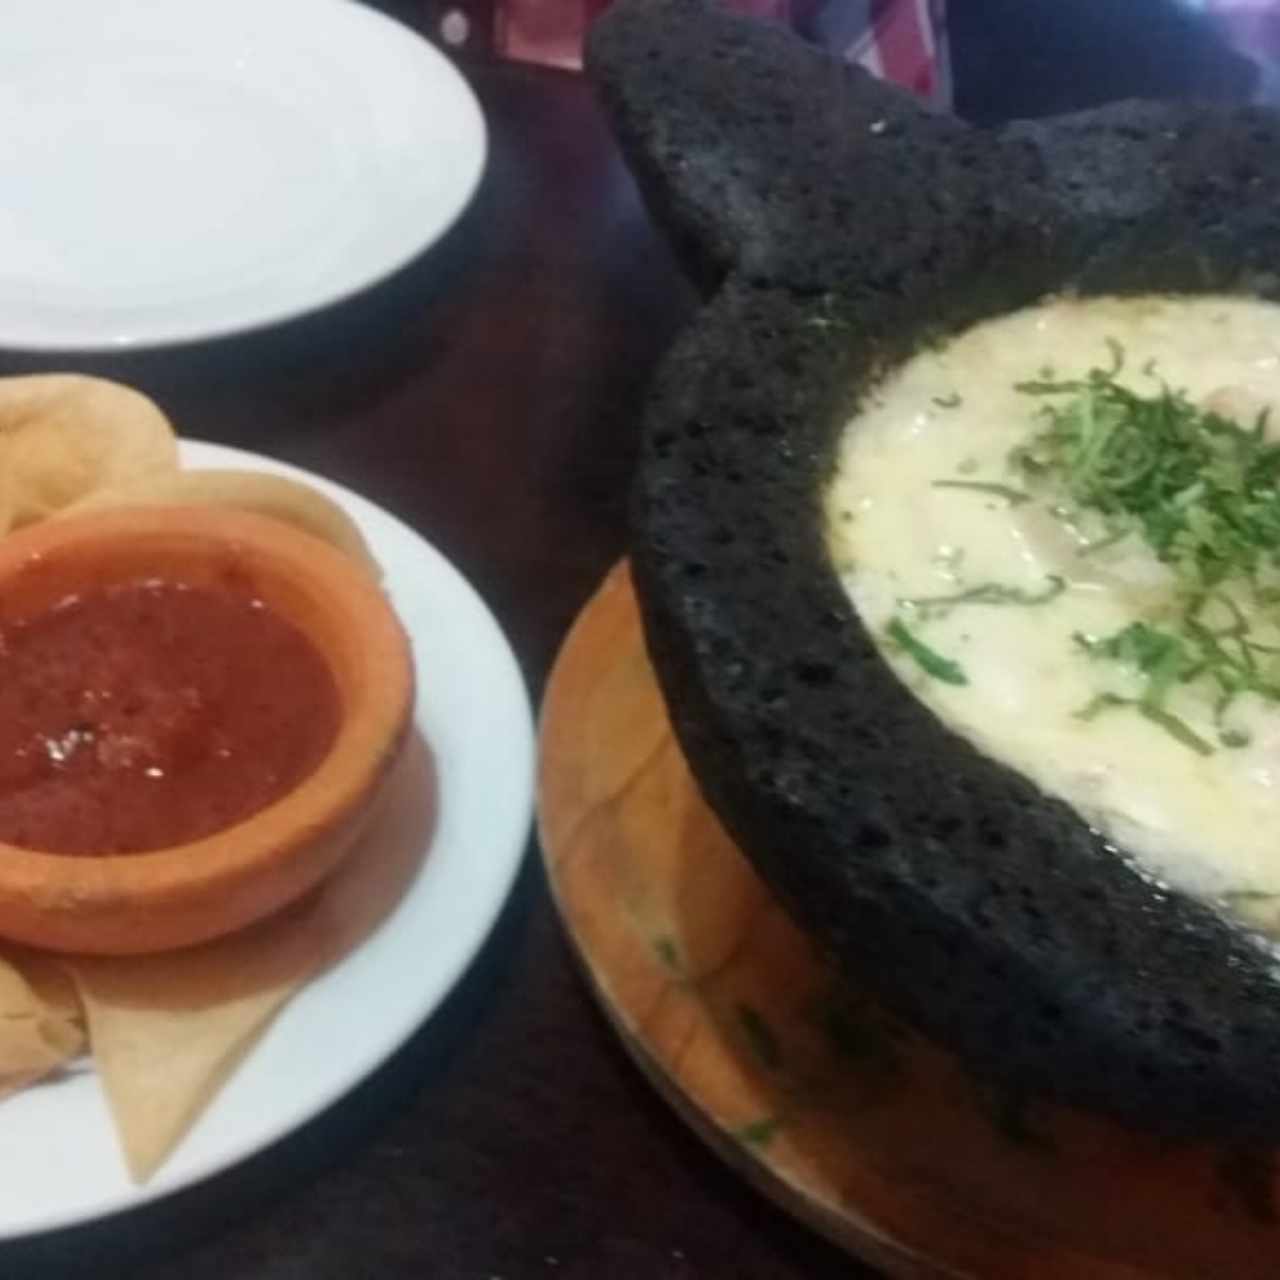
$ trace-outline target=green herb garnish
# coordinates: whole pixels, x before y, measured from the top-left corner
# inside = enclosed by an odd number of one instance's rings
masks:
[[[1031,501],[1032,494],[1001,483],[961,480],[944,480],[933,481],[933,488],[966,490],[1004,499],[1011,505],[1015,506]]]
[[[939,408],[949,409],[959,407],[963,402],[962,398],[957,392],[952,392],[945,396],[936,396],[932,397],[932,403]]]
[[[1181,635],[1144,622],[1136,622],[1107,637],[1091,638],[1077,634],[1076,641],[1090,656],[1108,658],[1134,667],[1149,678],[1162,695],[1175,681],[1183,681],[1198,671],[1198,660],[1186,639]]]
[[[1049,575],[1046,580],[1048,585],[1041,591],[1034,592],[1013,586],[992,582],[982,584],[949,595],[900,599],[900,604],[913,609],[924,609],[965,604],[1029,606],[1039,606],[1050,602],[1066,589],[1066,580],[1056,575]]]
[[[1265,567],[1280,569],[1280,445],[1265,439],[1266,414],[1247,428],[1192,403],[1185,394],[1162,384],[1159,393],[1143,397],[1116,383],[1116,369],[1093,369],[1084,380],[1019,385],[1025,390],[1066,399],[1041,406],[1044,429],[1010,454],[1010,463],[1031,487],[1052,483],[1067,493],[1078,508],[1100,514],[1110,536],[1136,531],[1185,584],[1206,589],[1233,578],[1253,578]]]
[[[1036,395],[1063,394],[1063,393],[1086,390],[1089,384],[1084,379],[1058,379],[1049,371],[1042,371],[1043,376],[1033,379],[1025,380],[1014,384],[1016,390],[1025,394]]]
[[[769,1070],[778,1070],[782,1064],[782,1051],[780,1041],[767,1021],[754,1007],[746,1004],[738,1004],[736,1011],[740,1027],[755,1057],[762,1066]]]
[[[1215,719],[1219,724],[1236,697],[1249,692],[1271,701],[1280,701],[1280,662],[1271,645],[1256,642],[1249,619],[1230,597],[1218,593],[1213,595],[1195,594],[1184,602],[1182,613],[1164,624],[1136,621],[1109,636],[1097,638],[1076,637],[1077,642],[1091,657],[1109,659],[1133,667],[1144,679],[1144,691],[1136,704],[1165,713],[1167,698],[1176,687],[1203,681],[1213,691]],[[1219,730],[1222,745],[1236,748],[1248,744],[1248,736],[1232,730]],[[1206,743],[1197,738],[1197,751]]]
[[[886,628],[887,635],[905,653],[909,656],[929,675],[945,683],[959,686],[968,685],[968,679],[963,669],[957,662],[941,655],[918,639],[899,618],[894,618]]]
[[[1125,362],[1122,347],[1110,340],[1111,364],[1075,379],[1040,379],[1018,385],[1022,391],[1048,399],[1038,410],[1041,430],[1009,454],[1009,464],[1034,494],[1045,488],[1068,499],[1073,510],[1097,517],[1103,531],[1078,552],[1087,557],[1130,536],[1138,536],[1169,569],[1174,583],[1171,607],[1158,621],[1138,621],[1111,636],[1084,642],[1089,654],[1132,665],[1144,678],[1144,692],[1130,704],[1187,746],[1206,755],[1214,748],[1169,711],[1166,699],[1175,687],[1205,681],[1212,689],[1217,722],[1236,697],[1247,692],[1280,702],[1280,592],[1280,445],[1267,439],[1265,412],[1248,427],[1201,407],[1162,381],[1153,395],[1139,395],[1115,381]],[[1218,730],[1224,746],[1244,745],[1237,734]]]
[[[1161,728],[1178,742],[1199,754],[1206,756],[1214,754],[1213,746],[1189,727],[1182,719],[1158,706],[1143,702],[1138,702],[1136,710],[1144,717]]]
[[[662,964],[671,971],[676,972],[681,971],[680,955],[674,940],[670,936],[664,935],[657,938],[653,944],[654,950]]]
[[[1143,622],[1135,622],[1110,636],[1098,639],[1076,636],[1077,643],[1092,657],[1109,659],[1134,667],[1145,679],[1145,690],[1139,699],[1126,699],[1114,694],[1100,694],[1077,715],[1082,719],[1092,719],[1102,711],[1114,706],[1130,706],[1183,745],[1203,755],[1213,754],[1214,747],[1166,708],[1167,697],[1175,686],[1189,683],[1204,673],[1207,665],[1203,650],[1185,635]]]
[[[1139,678],[1135,696],[1102,692],[1076,714],[1088,721],[1113,708],[1129,708],[1194,752],[1210,755],[1216,746],[1176,713],[1175,692],[1194,685],[1206,692],[1214,713],[1212,737],[1224,748],[1246,747],[1249,735],[1223,725],[1224,715],[1238,696],[1249,693],[1280,703],[1280,444],[1267,439],[1267,414],[1246,425],[1202,407],[1161,379],[1151,361],[1141,371],[1156,384],[1150,395],[1138,394],[1117,381],[1126,364],[1122,344],[1108,338],[1109,362],[1078,377],[1061,377],[1048,367],[1017,389],[1039,400],[1036,429],[1007,456],[1013,483],[961,478],[935,480],[932,487],[972,492],[1017,506],[1042,498],[1054,513],[1079,524],[1088,538],[1077,554],[1088,557],[1131,537],[1140,539],[1169,570],[1173,592],[1157,611],[1107,636],[1076,639],[1090,657],[1130,666]],[[930,610],[962,605],[1033,606],[1050,602],[1066,589],[1064,578],[1052,576],[1040,592],[991,581],[938,596],[902,599],[899,604],[927,622]],[[931,677],[959,686],[969,683],[962,666],[928,646],[898,616],[887,627],[887,636]],[[953,393],[934,402],[947,408],[960,398]],[[959,474],[972,475],[975,459],[965,459]]]
[[[1075,713],[1076,718],[1090,722],[1107,710],[1128,707],[1161,728],[1178,742],[1201,755],[1214,755],[1214,747],[1190,728],[1182,719],[1158,706],[1139,699],[1126,698],[1113,693],[1106,692],[1095,696],[1088,704]]]
[[[735,1136],[742,1142],[753,1147],[763,1148],[770,1144],[782,1125],[782,1121],[777,1117],[768,1116],[744,1125],[735,1130]]]

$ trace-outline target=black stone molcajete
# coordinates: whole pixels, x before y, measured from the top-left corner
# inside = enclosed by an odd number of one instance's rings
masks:
[[[589,65],[648,199],[710,297],[702,315],[662,366],[652,394],[635,496],[633,558],[649,646],[682,743],[703,789],[742,849],[833,958],[922,1030],[1001,1082],[1169,1134],[1261,1141],[1280,1139],[1280,968],[1275,951],[1196,900],[1151,884],[1061,804],[952,734],[889,672],[851,608],[827,557],[819,503],[841,427],[876,374],[933,338],[1056,291],[1225,290],[1280,297],[1280,118],[1270,112],[1130,104],[986,133],[925,112],[910,99],[790,36],[690,0],[620,0],[593,32]]]

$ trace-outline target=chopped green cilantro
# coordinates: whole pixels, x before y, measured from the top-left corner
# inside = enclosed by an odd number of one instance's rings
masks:
[[[1095,696],[1087,705],[1075,713],[1077,718],[1084,721],[1092,721],[1105,711],[1116,708],[1129,707],[1162,729],[1178,742],[1201,755],[1214,755],[1214,747],[1190,728],[1182,719],[1158,706],[1141,700],[1125,698],[1113,693],[1105,692]]]
[[[957,662],[941,655],[918,639],[899,618],[895,617],[888,625],[886,632],[901,650],[909,656],[929,675],[945,683],[961,686],[969,683],[963,668]]]
[[[778,1070],[782,1065],[783,1058],[780,1040],[766,1019],[753,1006],[744,1003],[737,1005],[736,1012],[741,1030],[755,1057],[762,1066],[770,1070]]]
[[[1150,397],[1134,393],[1115,381],[1116,370],[1093,370],[1083,379],[1052,383],[1019,384],[1022,389],[1054,398],[1039,410],[1044,429],[1011,452],[1010,464],[1032,490],[1049,485],[1065,492],[1079,508],[1099,514],[1110,535],[1138,532],[1162,561],[1170,565],[1186,585],[1207,589],[1233,578],[1255,578],[1264,568],[1280,569],[1280,444],[1267,440],[1265,412],[1249,428],[1198,406],[1165,384]]]
[[[1110,341],[1111,367],[1091,369],[1083,378],[1057,380],[1043,378],[1018,385],[1023,392],[1046,398],[1037,413],[1041,429],[1009,454],[1009,464],[1034,496],[1046,492],[1097,518],[1103,531],[1078,552],[1089,556],[1130,536],[1139,537],[1172,572],[1174,585],[1170,608],[1157,619],[1137,621],[1110,636],[1080,641],[1090,655],[1130,665],[1144,677],[1144,691],[1130,705],[1190,748],[1206,754],[1214,748],[1169,711],[1166,700],[1175,687],[1201,681],[1213,691],[1217,721],[1236,697],[1247,692],[1280,702],[1280,550],[1280,444],[1267,439],[1265,412],[1247,427],[1197,404],[1162,381],[1152,395],[1137,394],[1115,381],[1125,362],[1122,347]],[[1219,731],[1223,746],[1243,745],[1236,733]]]
[[[942,480],[933,481],[933,488],[965,490],[991,496],[1003,498],[1011,505],[1015,506],[1031,501],[1032,494],[1001,483],[961,480]]]
[[[965,604],[1029,606],[1043,605],[1053,600],[1066,589],[1066,580],[1056,575],[1048,575],[1045,589],[1037,592],[1028,591],[1018,587],[992,582],[981,584],[949,595],[907,598],[900,600],[900,604],[913,609],[924,609]]]

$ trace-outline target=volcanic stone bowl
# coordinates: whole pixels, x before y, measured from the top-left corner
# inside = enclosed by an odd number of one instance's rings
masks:
[[[984,1078],[1172,1136],[1267,1142],[1280,1138],[1280,970],[1275,949],[1199,901],[1150,882],[1066,807],[954,735],[893,676],[849,604],[827,554],[820,502],[841,429],[878,373],[935,339],[1056,292],[1225,291],[1280,296],[1280,117],[1268,111],[1132,103],[984,132],[937,114],[786,33],[690,0],[621,0],[594,29],[588,64],[644,193],[709,300],[660,369],[649,401],[633,509],[633,562],[649,648],[682,745],[705,794],[741,848],[830,958],[925,1034],[959,1052]]]

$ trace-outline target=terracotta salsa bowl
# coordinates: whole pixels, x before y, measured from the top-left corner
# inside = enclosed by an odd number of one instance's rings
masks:
[[[279,798],[241,821],[193,841],[150,851],[85,857],[38,851],[0,842],[0,937],[51,950],[103,954],[145,953],[187,946],[238,930],[281,909],[332,872],[360,834],[406,737],[414,691],[414,674],[406,635],[378,586],[340,551],[281,522],[243,512],[192,508],[150,508],[81,516],[32,526],[0,541],[0,619],[30,617],[85,589],[152,579],[208,588],[230,581],[298,629],[328,665],[338,692],[337,734],[316,768]]]

